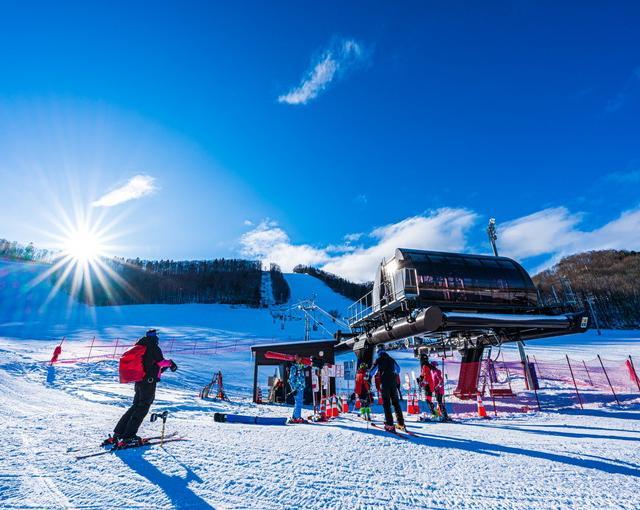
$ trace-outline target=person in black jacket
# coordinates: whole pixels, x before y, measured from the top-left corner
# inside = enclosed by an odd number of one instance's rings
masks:
[[[369,374],[372,379],[377,373],[380,377],[381,387],[381,391],[385,416],[385,429],[391,432],[395,431],[393,416],[391,409],[392,404],[395,411],[396,417],[396,422],[399,429],[404,429],[405,427],[403,415],[398,398],[398,388],[397,377],[400,372],[400,368],[397,362],[380,346],[378,357],[373,365]]]
[[[156,383],[160,380],[160,373],[168,368],[172,371],[177,371],[177,365],[171,360],[165,360],[158,344],[158,338],[156,329],[151,329],[135,344],[145,346],[146,350],[143,359],[143,366],[145,374],[143,380],[135,383],[135,395],[132,405],[119,420],[114,430],[114,435],[104,443],[116,443],[118,447],[134,446],[140,444],[141,440],[137,433],[155,398]]]

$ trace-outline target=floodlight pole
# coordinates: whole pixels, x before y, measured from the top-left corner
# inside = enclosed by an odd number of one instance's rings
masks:
[[[534,382],[529,367],[528,361],[523,342],[521,341],[517,341],[518,349],[525,375],[525,379],[527,384],[527,389],[535,389]],[[495,257],[499,256],[496,243],[497,239],[498,239],[496,227],[496,222],[495,218],[490,218],[486,231]]]

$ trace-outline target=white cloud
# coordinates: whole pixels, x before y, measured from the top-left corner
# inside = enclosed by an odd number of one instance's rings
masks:
[[[316,98],[335,79],[343,76],[349,70],[365,60],[366,54],[361,44],[353,40],[341,40],[331,44],[329,48],[323,52],[315,62],[297,87],[293,88],[289,92],[278,97],[278,102],[294,105],[303,105]]]
[[[376,241],[374,245],[367,247],[362,247],[352,252],[336,257],[324,264],[323,269],[355,281],[369,281],[373,279],[376,268],[382,259],[392,257],[396,248],[405,248],[426,249],[448,251],[463,251],[466,247],[466,234],[477,218],[476,214],[466,209],[443,208],[424,215],[414,216],[396,223],[377,228],[369,235]]]
[[[498,238],[498,245],[500,253],[517,259],[525,258],[547,253],[552,253],[571,243],[576,237],[575,229],[582,219],[580,214],[572,214],[564,207],[546,209],[505,223],[499,227]]]
[[[640,207],[624,212],[617,218],[598,228],[588,231],[578,229],[584,215],[570,213],[565,207],[544,210],[504,224],[499,230],[498,246],[501,254],[519,259],[525,259],[536,256],[548,255],[549,259],[532,271],[533,274],[551,265],[564,256],[575,253],[593,250],[617,249],[640,250]]]
[[[150,194],[158,189],[154,183],[155,179],[147,175],[140,174],[133,177],[123,185],[107,193],[92,203],[92,207],[112,207],[131,200],[137,199]]]
[[[392,256],[397,247],[407,247],[419,249],[450,250],[457,251],[466,249],[466,234],[477,218],[476,214],[465,209],[441,209],[427,214],[408,218],[400,222],[377,228],[370,233],[369,237],[374,240],[374,244],[369,247],[345,245],[339,246],[331,245],[319,248],[304,244],[300,245],[292,244],[287,234],[274,222],[266,220],[252,230],[243,235],[241,239],[241,255],[262,260],[265,265],[272,262],[278,263],[284,271],[290,271],[298,264],[319,266],[326,270],[355,281],[368,281],[373,278],[376,267],[383,258]]]
[[[297,264],[314,265],[324,263],[329,257],[325,249],[317,249],[307,245],[293,245],[285,231],[278,226],[276,222],[264,220],[252,230],[244,234],[240,239],[242,255],[248,257],[262,260],[265,265],[272,262],[279,264],[283,271],[290,272]]]

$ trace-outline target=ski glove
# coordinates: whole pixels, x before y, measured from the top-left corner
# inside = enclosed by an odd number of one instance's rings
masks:
[[[178,368],[174,361],[170,359],[171,363],[170,367],[169,367],[172,372],[175,372]]]

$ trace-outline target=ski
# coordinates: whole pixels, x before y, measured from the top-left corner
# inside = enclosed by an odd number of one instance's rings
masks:
[[[419,437],[411,432],[406,430],[401,432],[397,430],[393,432],[386,430],[383,425],[377,424],[373,422],[369,422],[371,426],[382,431],[395,436],[401,439],[410,440],[414,437]]]
[[[86,447],[69,447],[66,451],[67,453],[71,453],[80,451],[86,449]],[[149,436],[151,437],[146,437],[142,439],[146,441],[154,440],[158,439],[158,440],[162,438],[162,436]],[[164,435],[164,439],[168,439],[176,436],[178,432],[171,432],[173,433],[166,434]],[[98,447],[102,447],[109,446],[104,444],[102,445],[98,445]]]
[[[133,446],[125,448],[115,448],[99,452],[88,454],[75,456],[76,460],[86,459],[87,458],[94,457],[126,450],[133,449],[150,446],[158,445],[170,442],[181,441],[188,441],[189,439],[182,437],[175,437],[173,438],[165,439],[164,441],[158,440],[154,440],[148,441],[137,446]]]

